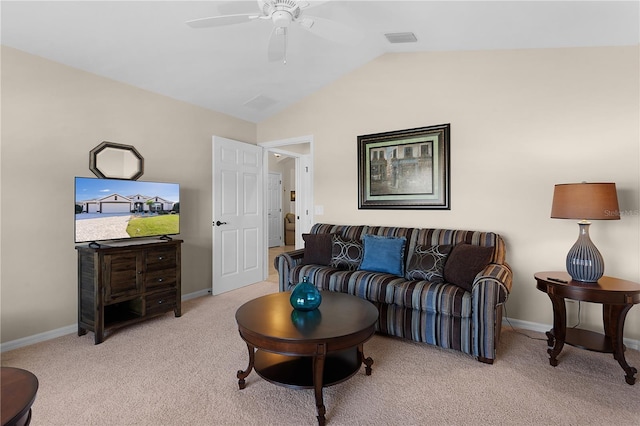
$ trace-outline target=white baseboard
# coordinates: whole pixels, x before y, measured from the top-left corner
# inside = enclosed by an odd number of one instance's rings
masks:
[[[503,326],[512,326],[515,328],[520,328],[525,330],[529,330],[538,332],[545,333],[554,327],[549,324],[544,324],[536,323],[503,317]],[[637,340],[625,338],[624,337],[623,342],[626,347],[637,350],[640,350],[640,340]]]
[[[1,344],[0,352],[4,352],[37,343],[49,340],[69,334],[77,333],[77,323],[68,326],[26,337],[18,339]],[[550,330],[552,326],[548,324],[543,324],[503,317],[503,326],[511,326],[527,330],[544,333]],[[211,295],[211,289],[206,289],[181,296],[182,301],[188,300],[204,296]],[[624,343],[628,348],[640,350],[640,340],[624,338]]]
[[[11,341],[0,344],[0,353],[20,348],[26,346],[45,341],[73,333],[77,333],[77,323],[64,327]],[[188,300],[203,296],[211,295],[211,289],[206,289],[184,295],[181,298],[182,301]]]
[[[18,339],[1,344],[0,352],[4,352],[41,342],[77,332],[77,322],[76,324],[67,326],[30,336]]]

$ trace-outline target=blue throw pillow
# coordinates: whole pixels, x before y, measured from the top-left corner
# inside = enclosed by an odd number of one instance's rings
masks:
[[[406,237],[387,237],[371,235],[364,235],[364,254],[362,262],[359,269],[374,272],[382,272],[400,276],[404,276],[404,249],[406,242]]]

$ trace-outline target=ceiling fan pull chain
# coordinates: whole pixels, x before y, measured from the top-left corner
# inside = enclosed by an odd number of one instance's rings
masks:
[[[284,47],[283,64],[286,65],[287,63],[287,51],[288,33],[287,28],[284,28]]]

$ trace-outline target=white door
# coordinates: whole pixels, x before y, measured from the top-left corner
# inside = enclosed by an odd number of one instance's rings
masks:
[[[263,280],[264,221],[263,214],[263,172],[262,147],[216,136],[213,136],[213,147],[212,197],[213,203],[213,253],[212,294],[219,294]]]
[[[268,233],[269,237],[268,238],[269,247],[274,247],[282,245],[283,218],[282,211],[282,174],[270,172],[268,175],[267,196]]]

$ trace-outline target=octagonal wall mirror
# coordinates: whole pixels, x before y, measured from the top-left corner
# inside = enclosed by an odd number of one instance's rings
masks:
[[[100,178],[115,178],[136,180],[142,176],[144,168],[144,159],[140,154],[133,146],[105,141],[100,144],[90,151],[90,169],[94,174]]]

